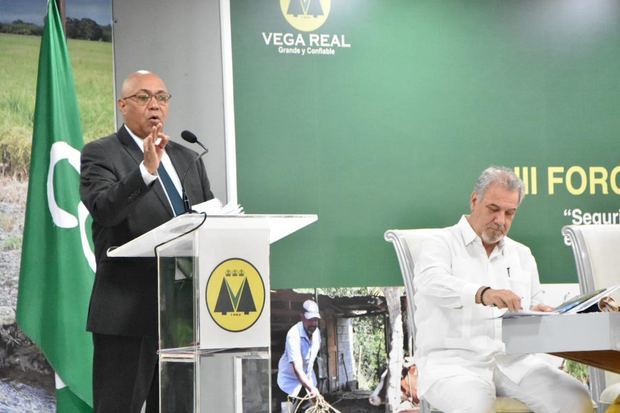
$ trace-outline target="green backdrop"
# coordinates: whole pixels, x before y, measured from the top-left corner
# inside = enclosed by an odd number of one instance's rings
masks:
[[[575,210],[618,222],[620,183],[620,48],[620,10],[616,1],[569,2],[558,0],[443,0],[231,0],[233,55],[239,201],[250,213],[317,213],[320,221],[273,246],[271,260],[273,288],[384,285],[402,284],[393,248],[382,239],[386,229],[449,226],[469,211],[469,197],[475,177],[490,163],[523,168],[528,172],[529,191],[510,232],[511,237],[530,246],[538,261],[542,282],[576,282],[576,271],[570,247],[566,246],[559,230],[580,215]],[[324,23],[308,32],[300,25]],[[323,39],[323,54],[307,54],[319,50],[318,39]]]

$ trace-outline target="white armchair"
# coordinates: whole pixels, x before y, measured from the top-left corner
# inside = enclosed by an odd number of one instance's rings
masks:
[[[575,259],[581,294],[610,286],[620,284],[620,225],[608,224],[610,225],[569,225],[562,228],[562,234],[570,241]],[[620,375],[594,368],[590,368],[590,383],[592,397],[597,404],[599,413],[604,412],[607,406],[612,403],[620,393]]]
[[[412,341],[411,346],[413,351],[415,351],[415,326],[414,321],[415,305],[413,298],[415,290],[414,283],[414,263],[411,248],[415,245],[422,242],[438,229],[411,229],[407,230],[387,230],[384,235],[385,240],[392,243],[395,249],[404,283],[407,297],[407,311],[408,329],[411,335]],[[498,397],[496,403],[496,413],[531,413],[531,410],[523,403],[515,399],[504,397]],[[438,412],[433,409],[423,400],[421,400],[420,413]]]

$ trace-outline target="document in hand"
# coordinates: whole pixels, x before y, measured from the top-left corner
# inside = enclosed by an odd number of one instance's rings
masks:
[[[601,311],[599,304],[602,299],[608,297],[620,287],[620,285],[613,286],[601,289],[572,298],[555,307],[552,312],[547,312],[524,310],[513,312],[506,311],[501,317],[505,318],[527,316],[533,316],[537,315],[542,316],[564,314],[572,314]]]

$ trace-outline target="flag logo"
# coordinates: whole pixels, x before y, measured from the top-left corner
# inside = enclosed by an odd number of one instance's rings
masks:
[[[300,31],[309,32],[316,30],[324,24],[329,14],[331,6],[331,0],[280,0],[280,6],[284,17],[291,26]]]
[[[212,272],[207,282],[205,298],[208,311],[217,325],[225,330],[232,332],[240,332],[248,329],[257,321],[263,310],[265,303],[265,285],[259,272],[250,262],[239,258],[231,258],[220,263]]]

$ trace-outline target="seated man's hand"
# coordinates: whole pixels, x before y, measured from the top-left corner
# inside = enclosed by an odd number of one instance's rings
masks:
[[[532,312],[533,311],[549,312],[553,311],[553,307],[543,304],[537,304],[531,307]]]
[[[482,304],[488,306],[495,306],[499,308],[507,308],[511,311],[517,311],[522,309],[521,302],[521,297],[517,295],[510,290],[501,289],[487,289],[481,298]]]

